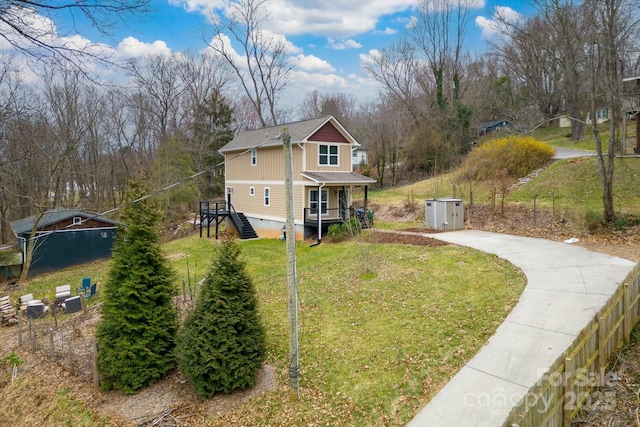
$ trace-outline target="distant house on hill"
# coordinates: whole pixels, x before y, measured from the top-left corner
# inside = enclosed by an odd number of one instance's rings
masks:
[[[503,119],[501,120],[496,120],[492,121],[484,122],[472,127],[477,133],[477,136],[480,137],[499,130],[508,130],[514,127],[512,123],[509,120]]]
[[[623,145],[626,149],[627,145],[631,146],[631,141],[635,138],[635,144],[633,150],[636,154],[640,154],[640,75],[629,77],[623,79],[624,91],[624,95],[622,100],[623,114],[623,130],[625,134],[623,136]],[[634,135],[627,134],[627,122],[634,119],[636,123]]]
[[[599,124],[603,123],[609,120],[609,108],[605,106],[596,108],[596,123]],[[566,128],[571,127],[571,119],[569,113],[559,116],[558,127],[562,128]],[[588,113],[585,118],[585,123],[589,124],[593,123]]]
[[[352,166],[354,170],[359,168],[362,165],[367,165],[368,161],[367,155],[367,151],[365,147],[360,146],[352,149]]]
[[[101,216],[74,209],[67,209],[61,207],[46,212],[37,225],[35,248],[32,256],[32,260],[29,270],[29,276],[35,275],[97,260],[110,257],[118,223]],[[22,257],[24,261],[27,245],[36,217],[33,216],[11,222],[11,227],[18,240],[22,253]]]

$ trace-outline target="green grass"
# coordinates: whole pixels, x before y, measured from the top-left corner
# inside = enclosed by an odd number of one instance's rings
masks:
[[[509,191],[505,200],[509,203],[525,204],[533,209],[534,199],[537,209],[553,210],[568,219],[583,224],[602,220],[603,204],[599,170],[596,158],[579,158],[556,161],[549,165],[536,179]],[[465,205],[469,204],[472,195],[474,204],[491,204],[493,183],[489,182],[461,182],[454,171],[448,174],[428,179],[408,185],[369,192],[371,208],[375,210],[384,206],[395,205],[399,211],[406,211],[407,206],[414,205],[418,214],[416,220],[406,222],[390,220],[383,221],[376,217],[376,227],[382,229],[400,229],[409,227],[424,226],[423,219],[424,199],[440,197],[456,197],[464,200]],[[616,215],[622,217],[639,217],[640,193],[637,186],[640,181],[640,157],[625,157],[615,159],[614,173],[614,207]],[[555,128],[541,130],[542,135],[553,141],[559,131]]]
[[[326,244],[311,248],[306,244],[299,244],[297,256],[300,336],[301,400],[295,403],[284,400],[282,390],[268,393],[239,412],[214,422],[223,425],[284,425],[283,420],[296,420],[296,425],[404,425],[440,386],[445,383],[483,345],[517,300],[524,284],[522,274],[500,258],[453,246],[427,249],[423,247],[395,245],[371,245],[361,241]],[[250,271],[258,286],[264,319],[268,319],[269,361],[279,369],[281,383],[286,382],[286,362],[288,354],[285,259],[283,242],[271,240],[242,243]],[[365,272],[362,267],[365,257],[373,271]]]
[[[100,282],[105,283],[107,269],[110,264],[110,260],[105,260],[87,264],[77,267],[68,268],[54,273],[43,274],[28,279],[26,288],[11,292],[10,295],[14,301],[17,301],[19,296],[28,293],[32,293],[36,299],[48,298],[52,301],[55,296],[55,287],[67,284],[71,285],[72,295],[75,295],[76,289],[81,287],[82,277],[91,277],[92,283]],[[88,300],[89,304],[95,303],[94,300]]]
[[[288,350],[287,289],[285,265],[285,245],[282,241],[267,239],[240,242],[247,268],[257,288],[260,302],[260,311],[268,336],[268,363],[276,367],[279,387],[262,395],[233,413],[210,419],[212,425],[405,425],[438,389],[450,379],[483,345],[515,304],[525,284],[525,279],[519,270],[497,257],[454,246],[432,248],[391,244],[368,244],[365,238],[355,241],[327,243],[311,248],[308,242],[299,242],[297,250],[301,399],[296,402],[289,401],[286,387]],[[194,282],[207,273],[216,240],[192,236],[166,244],[165,249],[177,272],[176,286],[180,289],[182,280]],[[51,289],[64,280],[79,283],[90,267],[92,276],[104,280],[109,263],[102,262],[41,276],[33,280],[27,289]],[[66,406],[75,404],[60,397]],[[187,280],[187,264],[191,278]]]
[[[596,151],[595,140],[591,128],[585,124],[583,138],[579,141],[573,141],[570,139],[571,135],[571,128],[560,128],[556,127],[539,129],[533,132],[532,136],[539,140],[547,143],[555,147],[569,148],[583,150],[592,151]],[[602,146],[602,150],[606,153],[608,149],[609,137],[610,131],[608,122],[598,125]],[[634,134],[633,127],[635,127],[635,123],[631,121],[628,125],[628,134]]]
[[[599,171],[596,158],[582,158],[555,162],[534,180],[525,185],[519,187],[508,194],[507,201],[532,204],[535,197],[538,208],[552,209],[570,219],[577,221],[583,221],[589,217],[602,217],[603,205]],[[619,158],[615,160],[614,175],[614,202],[616,214],[621,216],[628,215],[639,215],[640,195],[638,184],[640,177],[640,158]]]

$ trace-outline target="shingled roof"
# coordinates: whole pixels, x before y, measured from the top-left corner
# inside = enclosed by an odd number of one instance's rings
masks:
[[[73,217],[80,217],[84,219],[90,219],[103,222],[117,226],[119,223],[102,216],[89,213],[79,210],[60,207],[45,212],[43,216],[38,223],[38,229],[66,220]],[[32,216],[27,218],[22,219],[11,222],[11,227],[16,235],[19,235],[31,231],[36,217]]]
[[[287,128],[291,139],[292,143],[304,142],[325,124],[330,121],[341,134],[349,141],[353,144],[359,146],[360,144],[353,137],[332,115],[323,117],[252,130],[242,132],[218,151],[222,153],[239,150],[282,145],[282,137],[281,133],[283,128]]]

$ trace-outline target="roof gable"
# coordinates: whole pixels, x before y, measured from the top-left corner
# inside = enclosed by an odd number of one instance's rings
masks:
[[[350,143],[347,139],[331,122],[327,122],[314,133],[307,138],[309,141],[322,142],[345,143]]]
[[[502,120],[497,120],[486,122],[481,123],[476,127],[479,129],[492,128],[500,125],[505,126],[509,126],[511,125],[510,121],[505,119],[500,119]]]

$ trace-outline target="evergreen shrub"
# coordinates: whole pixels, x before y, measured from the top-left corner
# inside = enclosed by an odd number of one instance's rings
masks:
[[[259,319],[257,294],[251,279],[246,271],[244,262],[240,258],[240,247],[231,240],[225,240],[218,248],[211,268],[197,298],[194,310],[188,315],[178,333],[176,353],[179,368],[192,384],[197,395],[207,399],[217,392],[229,393],[237,389],[243,389],[255,385],[258,372],[264,362],[266,350],[266,335]]]
[[[115,389],[127,394],[131,394],[146,386],[153,384],[175,365],[174,348],[178,325],[177,312],[173,304],[173,297],[176,293],[175,275],[161,249],[159,228],[160,214],[149,198],[126,206],[121,219],[125,226],[119,227],[112,255],[112,262],[103,291],[102,317],[97,329],[98,349],[98,362],[102,388],[106,390]],[[133,201],[146,193],[139,187],[133,186]]]

